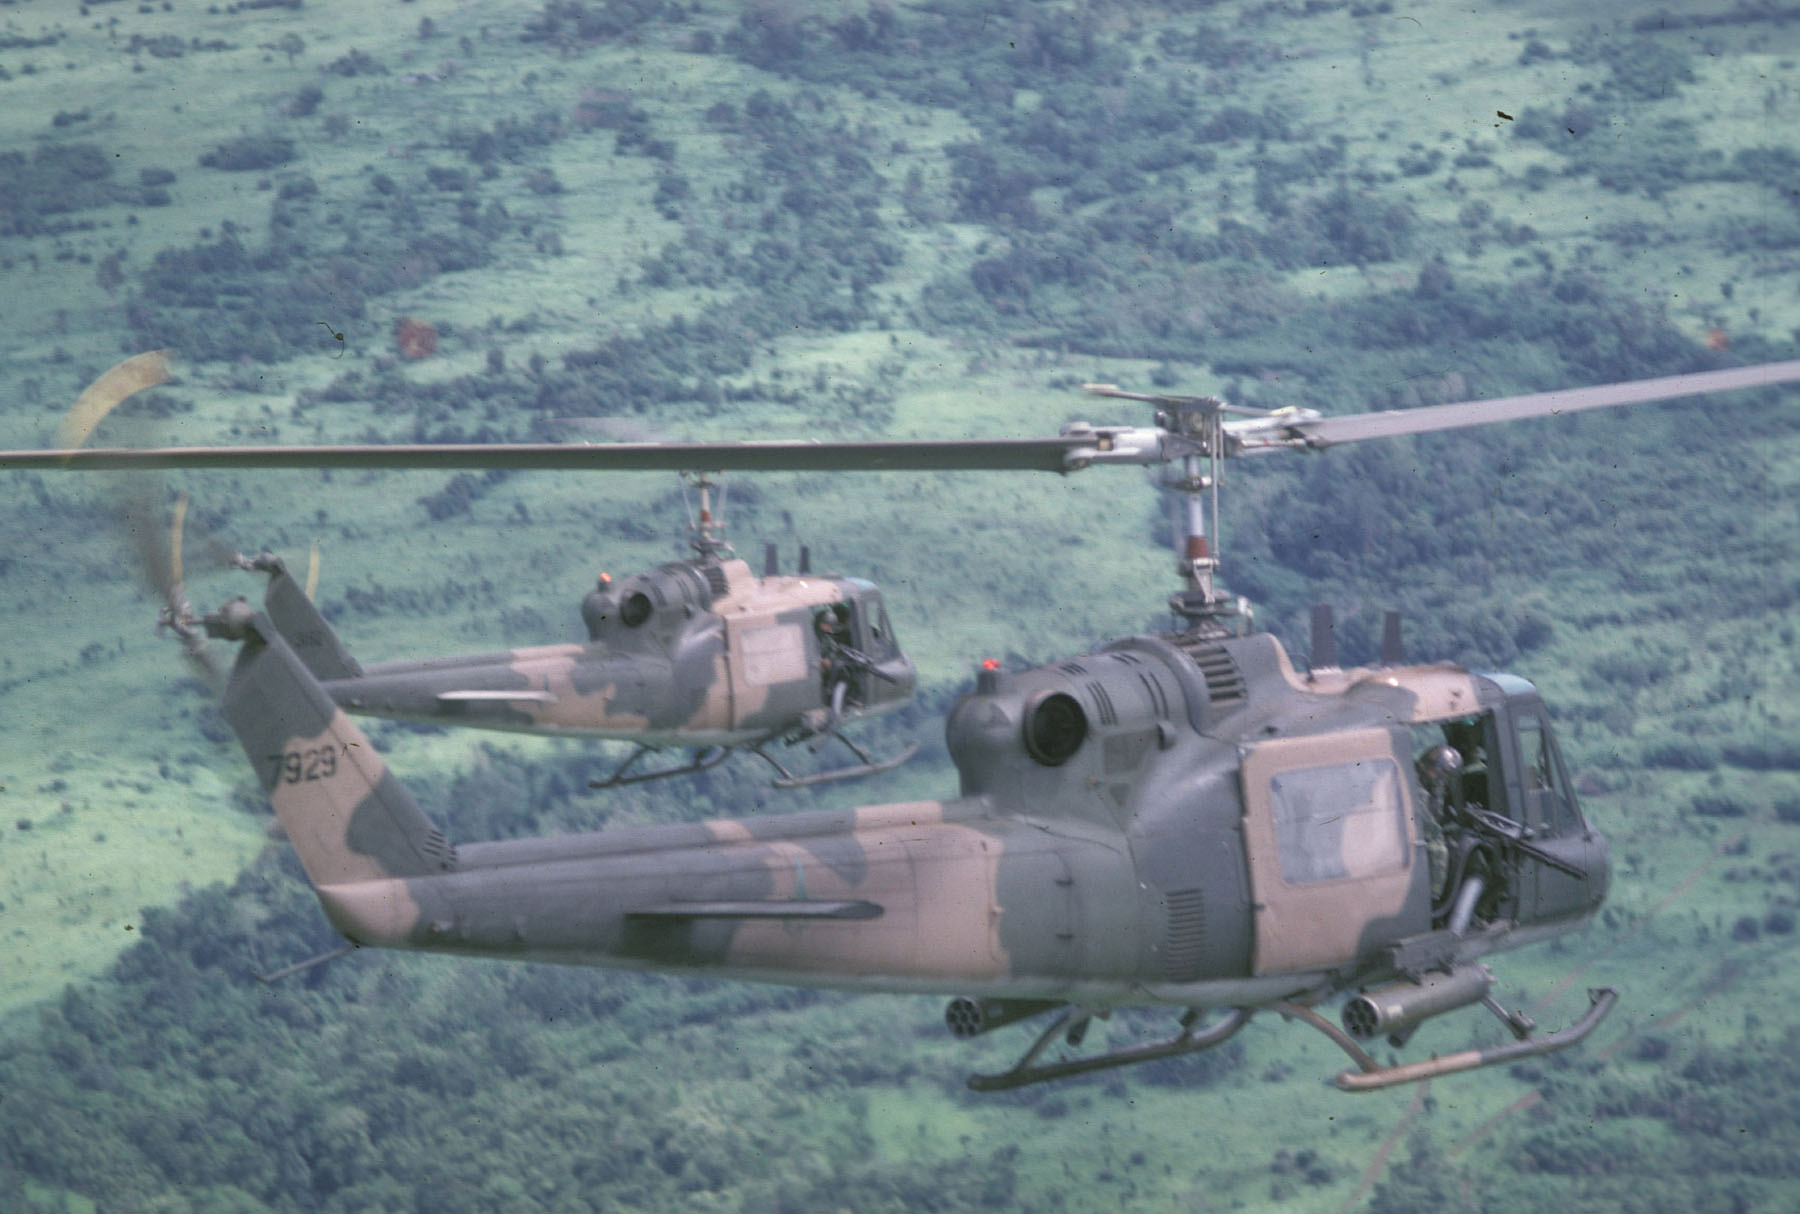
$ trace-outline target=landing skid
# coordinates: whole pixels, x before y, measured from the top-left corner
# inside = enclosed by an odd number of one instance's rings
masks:
[[[1350,1056],[1360,1070],[1345,1070],[1334,1078],[1338,1089],[1355,1092],[1376,1090],[1554,1052],[1580,1043],[1606,1017],[1618,999],[1614,988],[1590,988],[1590,1007],[1579,1020],[1557,1032],[1535,1037],[1530,1021],[1519,1015],[1506,1013],[1490,1000],[1485,1002],[1514,1035],[1515,1041],[1481,1050],[1474,1048],[1409,1064],[1381,1065],[1341,1029],[1311,1009],[1290,1002],[1273,1005],[1284,1017],[1303,1021],[1321,1031]]]
[[[1589,990],[1590,1006],[1578,1021],[1559,1031],[1538,1036],[1528,1017],[1506,1012],[1491,1000],[1484,1001],[1516,1037],[1513,1042],[1483,1049],[1474,1048],[1410,1064],[1382,1065],[1344,1031],[1309,1007],[1288,1001],[1270,1005],[1285,1018],[1303,1021],[1322,1032],[1349,1055],[1359,1069],[1342,1071],[1334,1080],[1339,1089],[1351,1092],[1376,1090],[1559,1051],[1581,1043],[1615,1006],[1618,994],[1612,987]],[[971,1075],[966,1082],[970,1089],[983,1092],[1001,1091],[1098,1071],[1194,1053],[1222,1044],[1250,1020],[1254,1009],[1235,1008],[1213,1024],[1195,1029],[1204,1009],[1190,1007],[1181,1018],[1181,1032],[1163,1041],[1126,1047],[1083,1058],[1040,1064],[1039,1057],[1060,1038],[1070,1047],[1079,1046],[1093,1018],[1106,1014],[1068,1005],[1011,1068],[1001,1073]]]
[[[1179,1034],[1163,1041],[1121,1048],[1089,1057],[1042,1064],[1036,1060],[1060,1035],[1070,1047],[1079,1045],[1096,1012],[1070,1006],[1050,1024],[1011,1069],[997,1074],[974,1074],[967,1079],[968,1088],[981,1092],[1001,1091],[1111,1068],[1132,1065],[1196,1052],[1217,1046],[1236,1033],[1251,1018],[1252,1010],[1243,1008],[1231,1009],[1223,1018],[1199,1030],[1195,1029],[1204,1009],[1190,1008],[1181,1016]]]
[[[797,774],[766,751],[761,744],[745,748],[769,763],[780,775],[772,784],[783,789],[809,786],[862,777],[894,769],[910,759],[920,749],[917,742],[909,743],[898,755],[882,760],[874,760],[864,748],[841,735],[832,734],[855,754],[859,762],[853,765],[810,774]],[[636,764],[656,748],[641,745],[606,778],[589,781],[589,789],[602,790],[710,770],[729,757],[732,747],[718,746],[696,749],[689,763],[645,771],[632,771]]]
[[[589,788],[599,790],[635,784],[669,777],[703,772],[717,765],[730,755],[730,749],[722,745],[697,749],[688,764],[635,773],[630,770],[639,760],[656,748],[641,745],[605,780],[590,780]]]
[[[770,764],[780,775],[773,783],[775,787],[784,789],[809,786],[862,777],[894,769],[911,758],[919,748],[918,742],[909,743],[899,754],[884,760],[873,760],[867,750],[840,734],[830,735],[851,750],[860,762],[854,765],[799,776],[759,746],[751,748],[753,752]]]

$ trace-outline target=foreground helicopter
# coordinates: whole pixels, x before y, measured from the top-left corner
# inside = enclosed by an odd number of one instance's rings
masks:
[[[941,800],[453,846],[417,805],[266,612],[235,598],[199,626],[240,646],[222,705],[332,923],[352,944],[892,992],[962,992],[946,1009],[951,1032],[966,1038],[1039,1014],[1055,1014],[1011,1069],[969,1079],[977,1090],[1001,1089],[1212,1048],[1266,1010],[1315,1026],[1352,1058],[1337,1085],[1366,1091],[1562,1049],[1583,1040],[1617,1003],[1616,991],[1600,988],[1575,1023],[1548,1034],[1494,1000],[1487,955],[1576,931],[1598,912],[1610,882],[1606,842],[1582,817],[1541,696],[1520,677],[1401,663],[1394,628],[1379,667],[1338,670],[1321,626],[1310,671],[1298,671],[1274,637],[1244,634],[1242,604],[1220,591],[1208,535],[1224,459],[1799,380],[1800,361],[1468,404],[1327,418],[1307,410],[1247,411],[1207,398],[1097,392],[1156,406],[1154,427],[1071,426],[1052,439],[872,444],[641,444],[601,447],[183,449],[0,454],[0,466],[453,466],[1030,468],[1067,472],[1097,463],[1174,464],[1185,507],[1174,630],[1122,639],[1096,652],[1016,673],[986,666],[945,724],[961,790]],[[1480,1003],[1497,1015],[1513,1040],[1401,1064],[1380,1064],[1362,1043],[1384,1036],[1399,1049],[1426,1020]],[[1179,1029],[1165,1040],[1047,1059],[1057,1041],[1077,1050],[1093,1019],[1135,1004],[1180,1007]],[[1314,1009],[1345,995],[1341,1028]]]

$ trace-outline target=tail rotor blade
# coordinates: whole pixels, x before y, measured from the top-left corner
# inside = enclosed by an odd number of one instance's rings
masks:
[[[224,672],[206,646],[206,640],[187,598],[184,584],[185,532],[189,501],[186,494],[177,494],[165,545],[160,521],[162,487],[157,477],[133,476],[121,492],[122,516],[133,546],[140,576],[162,602],[158,618],[158,631],[173,632],[181,642],[184,659],[200,680],[215,691],[223,688]]]

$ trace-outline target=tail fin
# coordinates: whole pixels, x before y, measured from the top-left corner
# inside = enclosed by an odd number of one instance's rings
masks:
[[[233,728],[310,880],[325,898],[327,888],[443,873],[456,868],[455,851],[391,773],[363,733],[344,715],[270,619],[239,598],[208,620],[208,632],[243,642],[224,693],[222,711]]]
[[[317,680],[325,681],[361,677],[363,671],[299,584],[279,562],[273,562],[270,581],[265,594],[265,609],[269,619],[295,654]]]

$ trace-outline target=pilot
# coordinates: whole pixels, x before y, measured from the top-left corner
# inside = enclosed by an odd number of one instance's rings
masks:
[[[1423,816],[1427,851],[1434,904],[1442,896],[1448,876],[1449,847],[1445,837],[1445,824],[1454,820],[1461,797],[1462,754],[1453,746],[1445,744],[1429,748],[1418,757],[1416,765],[1420,783],[1427,793],[1428,812]]]
[[[1460,793],[1459,780],[1464,768],[1463,754],[1454,747],[1446,744],[1427,749],[1419,758],[1418,765],[1421,781],[1431,795],[1434,806],[1438,809],[1440,818],[1450,809]]]
[[[850,640],[848,621],[842,605],[821,608],[814,622],[823,649],[833,648],[838,645],[847,645]]]
[[[824,689],[829,694],[835,680],[839,677],[840,651],[850,643],[850,633],[847,616],[841,604],[821,608],[814,619],[820,650],[821,679]]]
[[[1486,751],[1486,733],[1480,718],[1445,722],[1443,729],[1446,743],[1456,751],[1461,761],[1457,790],[1459,810],[1470,807],[1483,809],[1491,808],[1488,781],[1488,757]]]

